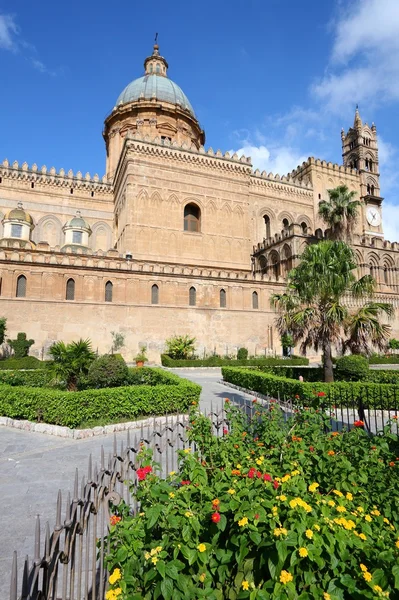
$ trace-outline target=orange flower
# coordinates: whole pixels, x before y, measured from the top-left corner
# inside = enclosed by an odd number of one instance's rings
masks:
[[[238,449],[239,447],[239,445],[238,444],[234,444],[234,448]]]
[[[334,454],[336,453],[332,450],[330,450],[326,453],[330,456],[336,455]]]
[[[110,525],[113,526],[117,524],[117,523],[121,521],[121,517],[114,515],[113,514],[110,518]]]
[[[192,404],[193,405],[197,405],[197,402],[196,401],[192,401],[191,405]]]
[[[240,475],[240,470],[236,469],[233,469],[231,472],[232,475],[236,476]]]
[[[395,466],[395,462],[391,461],[389,464],[390,467],[394,467]]]
[[[213,508],[217,508],[220,504],[220,500],[218,499],[214,499],[212,502],[212,506]]]

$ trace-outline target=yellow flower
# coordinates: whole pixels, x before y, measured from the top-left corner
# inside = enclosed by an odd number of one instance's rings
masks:
[[[298,504],[298,503],[296,499],[292,499],[289,503],[291,508],[295,508]]]
[[[151,555],[149,552],[145,552],[144,556],[146,560],[150,560],[148,559],[152,556]]]
[[[384,523],[385,523],[389,525],[391,523],[389,521],[386,517],[383,519]]]
[[[364,572],[363,575],[364,579],[368,582],[370,582],[372,579],[372,574],[367,571],[368,572]]]
[[[289,582],[293,581],[293,577],[292,574],[291,574],[285,570],[282,570],[280,576],[280,582],[284,584],[286,584]]]
[[[333,493],[338,496],[341,497],[343,497],[343,493],[341,491],[337,490],[333,490]]]
[[[381,514],[379,510],[374,510],[370,512],[372,513],[371,514],[375,516],[380,516]]]
[[[280,501],[284,501],[288,498],[284,495],[280,495],[280,496],[276,498],[280,500]]]
[[[232,495],[236,493],[234,489],[230,489],[226,492],[231,495]]]
[[[287,535],[287,529],[285,528],[275,528],[273,532],[273,534],[277,537],[281,536],[282,535]]]
[[[348,492],[347,491],[346,498],[347,500],[351,501],[353,500],[353,496],[352,493]]]
[[[146,514],[144,512],[140,512],[139,515],[141,517],[142,517]]]
[[[190,511],[186,511],[185,513],[185,517],[189,518],[193,516],[193,513]]]
[[[171,492],[170,491],[169,496],[170,498],[174,498],[175,497],[175,493]]]
[[[155,556],[153,555],[157,554],[157,550],[158,549],[154,548],[152,550],[151,548],[150,555],[151,556]]]
[[[206,551],[206,549],[207,549],[205,544],[203,543],[202,543],[197,546],[197,550],[201,553]]]
[[[325,592],[323,594],[323,599],[326,600],[331,600],[331,598],[330,594],[329,594]]]
[[[328,501],[328,505],[332,507],[336,506],[335,505],[335,502],[333,500],[329,500],[331,501]]]
[[[395,543],[395,545],[398,549],[399,547],[399,541],[398,539]]]
[[[236,467],[237,469],[241,469],[242,468],[241,464],[237,464]]]
[[[313,493],[316,492],[316,491],[319,486],[319,484],[315,482],[313,483],[308,486],[308,490]]]
[[[315,523],[314,528],[316,531],[320,531],[320,527],[317,523],[316,525]]]
[[[363,507],[359,506],[356,510],[361,513],[365,511],[364,510]]]
[[[119,568],[116,568],[113,572],[109,578],[109,581],[111,584],[112,585],[121,579],[121,572]]]
[[[284,483],[288,481],[289,481],[289,480],[291,477],[292,476],[288,474],[286,475],[281,478],[281,482]]]
[[[151,561],[155,566],[156,564],[157,563],[159,559],[155,556],[153,557],[152,557]]]
[[[238,524],[241,528],[242,527],[248,524],[248,519],[247,517],[243,517],[242,519],[238,521]]]
[[[368,522],[372,522],[372,518],[368,515],[365,515],[365,520]]]
[[[308,556],[308,552],[306,548],[305,547],[301,547],[300,549],[299,547],[299,553],[300,557],[302,557],[303,558]]]
[[[184,448],[184,453],[187,454],[191,452],[191,448],[186,448],[185,450]]]
[[[300,475],[300,471],[296,469],[297,470],[295,470],[291,472],[291,476],[295,476]]]
[[[171,476],[173,476],[177,473],[175,471],[171,471],[169,474]]]
[[[361,571],[366,572],[368,571],[368,569],[364,564],[360,564],[360,567]]]
[[[383,591],[381,587],[377,585],[375,585],[374,587],[373,585],[373,590],[377,593],[381,593]]]
[[[343,506],[339,505],[339,507],[338,505],[336,509],[337,511],[338,512],[342,513],[346,512],[346,508]]]
[[[202,583],[204,581],[206,577],[206,573],[201,573],[199,577],[199,579]]]
[[[360,533],[359,536],[359,538],[363,539],[361,540],[366,540],[367,538],[365,534],[364,533]]]
[[[311,529],[307,529],[305,533],[305,534],[308,539],[312,539],[314,535],[313,531]]]
[[[249,588],[249,582],[245,580],[242,582],[242,586],[243,590],[248,590]]]
[[[162,546],[158,546],[157,548],[156,546],[156,550],[158,553],[162,551]]]

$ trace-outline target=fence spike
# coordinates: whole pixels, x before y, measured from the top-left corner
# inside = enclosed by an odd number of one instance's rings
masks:
[[[82,476],[81,485],[81,497],[82,501],[84,499],[85,491],[85,476]]]
[[[25,557],[23,572],[22,579],[22,589],[21,598],[23,599],[28,598],[29,594],[29,557],[27,554]]]
[[[47,563],[48,562],[50,557],[50,528],[48,520],[46,523],[45,530],[45,537],[44,556],[44,557]]]
[[[98,469],[97,462],[95,462],[94,469],[94,481],[97,485],[98,481]]]
[[[75,472],[74,489],[73,498],[73,502],[76,503],[79,501],[78,494],[78,469],[76,468]]]
[[[13,553],[12,568],[11,573],[10,594],[10,600],[17,600],[17,553],[15,550]]]
[[[116,457],[117,455],[117,443],[116,434],[114,431],[113,446],[113,456]]]
[[[36,520],[35,532],[34,553],[34,565],[36,566],[40,565],[41,561],[40,552],[40,519],[39,515],[37,515]]]
[[[68,490],[66,505],[65,521],[64,523],[65,527],[69,527],[70,526],[71,506],[70,493]]]
[[[58,493],[57,499],[56,518],[55,531],[60,531],[62,528],[61,519],[61,515],[62,499],[61,490],[59,490]]]
[[[127,433],[127,448],[130,449],[130,431],[128,428]]]

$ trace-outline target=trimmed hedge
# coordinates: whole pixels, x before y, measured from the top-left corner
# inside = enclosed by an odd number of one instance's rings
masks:
[[[31,356],[25,357],[20,359],[11,357],[0,361],[0,370],[8,370],[31,369],[45,369],[49,361],[42,361],[35,357]]]
[[[52,378],[51,372],[43,369],[36,369],[38,370],[6,371],[0,372],[0,383],[4,383],[13,386],[45,387],[47,387]]]
[[[273,367],[259,367],[258,370],[264,372],[273,374],[282,377],[298,380],[301,375],[305,382],[318,382],[323,383],[324,375],[323,369],[319,367],[294,367],[277,366]],[[378,383],[386,383],[399,384],[399,370],[375,370],[369,369],[366,376],[363,378],[363,382]],[[339,373],[334,370],[334,377],[336,382],[340,380]]]
[[[396,355],[382,356],[376,355],[372,355],[368,358],[369,362],[369,364],[399,364],[399,354],[394,354]]]
[[[292,365],[309,365],[309,359],[302,357],[296,357],[288,359],[266,358],[233,359],[226,359],[218,357],[211,357],[204,359],[197,359],[177,360],[171,359],[168,355],[162,354],[161,359],[162,365],[170,368],[183,367],[211,367],[234,366],[266,366],[283,365],[287,366]]]
[[[5,384],[0,384],[0,415],[18,419],[24,419],[77,428],[82,423],[99,419],[110,423],[122,420],[133,420],[144,415],[159,415],[170,413],[185,412],[192,402],[199,402],[201,386],[175,376],[177,381],[159,385],[134,385],[126,387],[70,392],[30,387],[15,387]]]
[[[223,379],[238,386],[266,395],[283,400],[288,400],[301,405],[305,404],[314,406],[334,404],[348,406],[357,406],[361,400],[364,408],[391,409],[399,406],[399,385],[355,382],[336,382],[332,383],[314,382],[304,382],[250,369],[223,367],[222,371]]]

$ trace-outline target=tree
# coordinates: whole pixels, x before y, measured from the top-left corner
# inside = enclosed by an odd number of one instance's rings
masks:
[[[30,347],[34,344],[34,339],[27,340],[26,333],[21,332],[17,334],[17,339],[13,340],[9,339],[7,341],[10,346],[14,352],[14,357],[19,359],[28,356]]]
[[[389,325],[381,324],[380,320],[383,316],[392,317],[394,308],[390,304],[373,302],[371,298],[375,287],[375,282],[369,274],[356,281],[354,273],[357,266],[353,250],[342,241],[324,241],[306,247],[299,265],[289,273],[287,292],[272,296],[271,301],[272,305],[278,312],[277,327],[281,336],[289,332],[295,342],[302,341],[301,350],[304,354],[311,346],[316,352],[321,350],[323,359],[325,382],[333,381],[332,349],[334,345],[369,352],[372,345],[386,344],[390,330]],[[349,293],[360,302],[363,298],[366,302],[352,314],[344,300]]]
[[[4,318],[0,318],[0,345],[4,343],[7,326],[6,328],[7,319],[3,317]]]
[[[124,346],[125,340],[125,335],[121,333],[117,332],[111,331],[112,341],[111,355],[119,350]]]
[[[167,349],[166,352],[172,359],[185,359],[190,358],[193,354],[195,350],[195,344],[196,338],[191,338],[187,335],[183,336],[174,336],[165,341]]]
[[[49,351],[52,361],[50,368],[56,378],[65,382],[66,386],[69,391],[76,391],[79,378],[88,374],[90,366],[96,357],[91,347],[91,341],[81,339],[77,342],[66,344],[63,342],[56,342],[50,347]]]
[[[358,216],[361,203],[359,200],[355,200],[356,192],[350,191],[346,185],[341,185],[334,189],[328,190],[329,200],[322,200],[319,204],[319,215],[327,225],[330,231],[330,235],[331,239],[349,242],[351,238]]]

